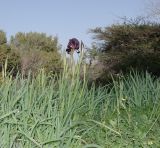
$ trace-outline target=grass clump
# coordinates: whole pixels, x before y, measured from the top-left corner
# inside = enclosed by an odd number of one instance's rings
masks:
[[[87,148],[91,147],[98,148],[103,147],[158,147],[160,144],[160,136],[159,132],[160,122],[159,116],[160,112],[160,80],[156,78],[156,80],[147,73],[143,74],[133,73],[118,80],[113,80],[113,85],[104,87],[95,87],[94,84],[89,89],[85,78],[80,78],[79,65],[78,65],[71,69],[64,63],[64,71],[60,77],[55,76],[51,78],[42,70],[34,79],[29,74],[27,78],[17,75],[14,79],[10,76],[6,76],[0,85],[0,147],[10,147],[15,148],[20,147],[25,148],[41,147],[46,148],[50,147],[65,148],[80,148],[84,147]],[[85,67],[83,71],[85,72]]]

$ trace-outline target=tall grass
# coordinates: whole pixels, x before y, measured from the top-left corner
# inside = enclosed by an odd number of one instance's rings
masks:
[[[51,78],[42,70],[34,79],[30,75],[26,78],[24,78],[20,75],[13,79],[11,76],[7,76],[4,72],[4,78],[2,83],[0,83],[0,147],[9,148],[28,148],[41,147],[46,148],[50,147],[65,148],[76,148],[89,147],[93,148],[108,147],[156,147],[160,146],[160,129],[159,131],[160,121],[159,117],[160,113],[160,79],[154,80],[148,73],[144,74],[133,73],[125,77],[118,80],[113,80],[113,86],[107,87],[95,87],[94,85],[89,89],[85,77],[81,78],[80,75],[80,65],[70,68],[68,66],[64,60],[64,71],[60,77],[55,76]],[[83,71],[85,76],[85,66]]]

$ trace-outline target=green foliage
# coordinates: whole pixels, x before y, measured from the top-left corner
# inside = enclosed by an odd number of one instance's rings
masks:
[[[160,24],[152,23],[140,20],[125,21],[123,24],[119,24],[113,25],[109,27],[92,29],[90,32],[94,34],[94,38],[101,42],[99,47],[100,51],[102,51],[99,57],[100,64],[102,64],[104,68],[105,66],[105,71],[102,75],[102,77],[105,77],[110,71],[112,74],[116,74],[121,72],[125,73],[129,71],[130,71],[131,67],[139,71],[146,71],[146,70],[156,75],[160,76]]]
[[[61,60],[61,56],[59,52],[60,48],[60,46],[58,43],[58,38],[56,37],[48,36],[44,33],[40,33],[34,32],[24,33],[20,32],[13,36],[11,38],[10,45],[12,50],[14,50],[18,53],[20,54],[21,62],[21,69],[19,69],[23,74],[24,75],[28,75],[29,71],[34,75],[36,75],[39,70],[40,69],[44,68],[46,71],[47,72],[57,73],[60,72],[61,68],[61,64],[62,64]]]
[[[20,76],[17,76],[14,80],[9,76],[4,79],[3,83],[0,84],[0,114],[1,112],[0,121],[0,147],[23,147],[31,148],[34,147],[41,147],[45,148],[50,147],[66,147],[72,148],[93,147],[98,148],[111,147],[115,148],[120,147],[158,147],[160,144],[160,124],[159,126],[160,118],[160,80],[156,78],[156,80],[147,73],[143,74],[133,73],[125,77],[120,78],[118,81],[113,80],[113,86],[107,87],[95,87],[94,85],[89,89],[87,86],[87,81],[81,81],[79,75],[79,67],[75,67],[73,71],[65,64],[64,71],[59,79],[55,76],[51,78],[42,71],[33,79],[29,76],[24,79]]]
[[[0,30],[0,45],[2,45],[8,42],[7,41],[7,40],[5,32],[2,30]]]
[[[7,68],[6,70],[11,73],[13,74],[11,75],[16,75],[20,68],[20,55],[14,51],[11,51],[9,47],[9,50],[8,48],[4,48],[0,47],[0,72],[2,72],[3,68],[3,66],[7,60]]]
[[[62,61],[59,53],[55,52],[51,52],[36,50],[31,51],[23,52],[23,54],[21,54],[21,70],[23,74],[24,75],[28,75],[30,71],[33,75],[36,75],[40,69],[44,69],[46,72],[51,73],[56,73],[58,74],[62,69]]]
[[[20,67],[20,56],[15,51],[11,50],[10,45],[7,44],[7,40],[6,35],[3,31],[0,31],[0,73],[2,72],[3,66],[4,65],[5,65],[6,60],[7,62],[7,69],[6,69],[7,71],[12,73],[13,75],[17,75],[16,74],[18,71]]]
[[[56,37],[48,36],[44,33],[31,32],[27,33],[18,32],[16,35],[11,37],[11,44],[12,48],[15,48],[19,50],[41,50],[49,52],[50,51],[56,51],[60,49],[60,46],[58,44],[58,38]]]

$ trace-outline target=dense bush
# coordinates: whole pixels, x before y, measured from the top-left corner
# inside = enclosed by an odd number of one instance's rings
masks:
[[[38,50],[49,51],[47,52],[52,51],[56,51],[56,52],[60,49],[60,45],[58,45],[58,38],[56,37],[51,36],[47,36],[45,33],[31,32],[26,33],[20,32],[18,32],[15,36],[11,36],[11,40],[10,41],[12,48],[16,48],[16,49],[25,51],[28,50]]]
[[[127,73],[131,68],[135,69],[139,71],[146,71],[146,70],[152,73],[153,74],[160,76],[160,24],[153,23],[142,21],[137,21],[136,20],[129,22],[125,22],[122,24],[118,24],[103,28],[96,28],[91,30],[91,34],[92,32],[94,34],[94,38],[98,40],[99,41],[101,41],[100,46],[98,46],[100,53],[98,58],[99,60],[99,64],[103,65],[103,69],[105,67],[104,71],[101,77],[106,77],[106,75],[110,72],[113,74],[119,74],[120,72]]]
[[[7,39],[6,34],[3,30],[0,30],[0,45],[2,45],[6,43],[7,43]]]
[[[18,71],[20,67],[20,57],[17,52],[16,52],[12,50],[11,49],[9,44],[7,44],[7,40],[5,32],[1,31],[0,32],[0,73],[1,73],[3,68],[5,64],[6,61],[7,63],[7,68],[6,70],[10,72],[14,75],[16,75],[16,74]]]
[[[20,71],[25,75],[27,75],[30,70],[33,75],[37,74],[38,70],[42,68],[43,68],[48,72],[57,73],[60,71],[61,67],[61,56],[59,51],[61,47],[60,46],[58,43],[58,38],[56,37],[48,36],[44,33],[31,32],[27,33],[18,32],[15,36],[12,36],[10,42],[12,50],[16,50],[20,55],[21,59],[21,67]]]
[[[24,75],[28,75],[29,71],[30,72],[34,75],[36,75],[38,73],[39,69],[43,69],[42,68],[47,72],[55,73],[59,73],[60,72],[62,67],[62,63],[60,55],[56,54],[53,52],[49,52],[37,50],[34,50],[32,51],[23,52],[22,56],[21,54],[21,70],[23,74]]]
[[[3,66],[7,60],[7,70],[8,72],[12,72],[13,75],[16,75],[17,72],[21,72],[25,75],[27,75],[30,70],[33,75],[36,75],[39,70],[43,68],[47,72],[58,73],[62,70],[62,66],[61,55],[59,51],[61,47],[58,42],[58,38],[56,37],[48,36],[44,33],[31,32],[27,33],[23,33],[19,32],[14,36],[12,36],[9,43],[7,43],[7,39],[6,34],[4,31],[0,30],[0,72],[2,72]]]

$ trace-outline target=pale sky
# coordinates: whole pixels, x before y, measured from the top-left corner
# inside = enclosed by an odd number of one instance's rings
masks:
[[[0,28],[7,33],[8,39],[11,35],[15,35],[18,32],[28,32],[33,31],[46,33],[47,35],[58,36],[60,43],[64,49],[69,39],[75,37],[84,42],[89,47],[92,41],[93,41],[90,34],[86,34],[90,28],[101,27],[107,26],[120,21],[120,17],[133,17],[139,16],[144,14],[145,4],[146,6],[146,0],[0,0]]]

